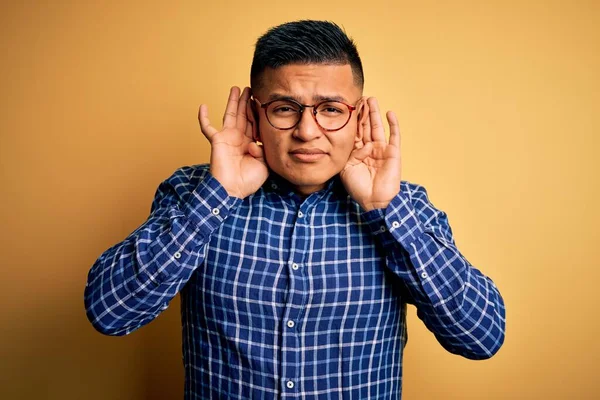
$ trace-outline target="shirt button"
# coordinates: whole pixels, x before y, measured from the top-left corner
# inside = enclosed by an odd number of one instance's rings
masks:
[[[213,210],[212,208],[212,214],[216,216],[218,216],[220,214],[220,210],[218,208],[214,208]]]
[[[393,229],[394,228],[398,228],[400,225],[398,221],[394,221],[392,224]]]
[[[381,226],[379,230],[379,232],[383,232],[382,233],[386,231],[386,227],[385,226]]]
[[[286,384],[287,388],[292,389],[294,386],[294,382],[292,381],[288,381]]]
[[[293,328],[295,325],[294,321],[290,320],[287,322],[287,326],[290,328]]]
[[[426,277],[427,279],[428,275],[426,272],[422,272],[421,275],[421,277],[425,279]]]
[[[292,266],[293,270],[298,270],[299,266],[297,263],[293,263]]]
[[[272,185],[271,183],[271,188],[275,190],[279,187],[274,183]]]
[[[174,256],[176,259],[180,259],[181,258],[181,254],[180,252],[176,252],[174,255]]]
[[[301,218],[304,216],[303,212],[301,211],[298,212],[298,217]]]

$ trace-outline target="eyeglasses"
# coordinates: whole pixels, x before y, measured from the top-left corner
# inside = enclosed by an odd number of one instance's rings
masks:
[[[330,132],[339,130],[346,126],[350,119],[352,114],[356,107],[339,101],[326,100],[313,105],[305,105],[291,99],[276,99],[263,104],[258,100],[254,98],[265,112],[267,120],[274,128],[281,130],[287,130],[296,127],[300,121],[303,113],[306,108],[313,108],[312,115],[318,126],[324,130]]]

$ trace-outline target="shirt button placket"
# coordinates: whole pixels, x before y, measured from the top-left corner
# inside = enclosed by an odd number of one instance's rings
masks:
[[[300,343],[297,328],[299,322],[297,318],[301,313],[301,308],[305,306],[306,284],[302,264],[306,255],[307,231],[306,225],[308,213],[302,210],[298,210],[296,214],[296,219],[291,244],[291,250],[289,256],[289,262],[288,266],[290,285],[289,289],[292,295],[288,297],[287,311],[284,317],[283,328],[283,346],[284,350],[283,359],[285,367],[283,370],[282,379],[283,390],[288,393],[297,391],[300,371],[299,359]]]

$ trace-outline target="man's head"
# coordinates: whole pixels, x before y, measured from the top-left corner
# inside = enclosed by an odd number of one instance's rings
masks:
[[[271,169],[294,185],[300,194],[306,195],[322,188],[328,180],[343,169],[356,142],[361,140],[357,119],[362,107],[361,97],[364,81],[362,64],[355,45],[336,24],[320,21],[299,21],[281,25],[271,29],[257,41],[251,72],[251,82],[253,97],[253,116],[257,121],[253,124],[256,137],[263,143],[266,161]],[[322,104],[321,108],[307,107],[301,112],[302,107],[287,107],[263,106],[274,100],[292,100],[302,105]],[[328,130],[327,118],[341,112],[348,113],[347,124],[333,124],[333,130]],[[281,115],[290,115],[291,124],[279,124],[274,119]],[[293,112],[297,112],[297,123],[294,127]],[[338,103],[322,103],[327,100],[338,101]]]
[[[251,86],[255,91],[264,83],[262,77],[264,71],[269,68],[275,69],[290,64],[312,64],[343,65],[347,64],[351,66],[356,85],[362,90],[364,85],[364,78],[362,64],[355,44],[337,24],[326,21],[303,20],[283,24],[272,28],[257,40],[251,68]]]

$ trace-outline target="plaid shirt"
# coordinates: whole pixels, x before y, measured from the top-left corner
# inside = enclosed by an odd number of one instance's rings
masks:
[[[181,168],[159,186],[148,220],[122,242],[105,251],[91,268],[85,292],[86,314],[96,329],[107,335],[127,335],[157,317],[177,293],[181,293],[181,307],[186,399],[397,399],[401,398],[403,349],[406,343],[406,303],[415,304],[419,317],[448,351],[473,359],[490,358],[504,342],[505,306],[495,284],[467,261],[456,248],[446,214],[430,204],[424,187],[402,180],[400,192],[386,208],[364,212],[345,190],[339,178],[333,178],[325,189],[309,195],[303,202],[280,177],[271,176],[257,192],[243,200],[229,196],[205,165]]]

